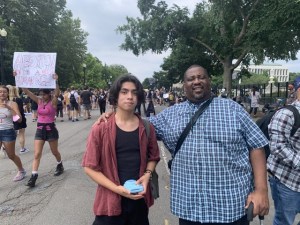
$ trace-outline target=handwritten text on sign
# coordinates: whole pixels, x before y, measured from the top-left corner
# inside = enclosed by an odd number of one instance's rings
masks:
[[[21,52],[15,52],[13,62],[13,68],[16,73],[15,80],[16,82],[16,86],[20,87],[33,88],[55,88],[55,81],[53,78],[53,74],[55,73],[56,57],[56,53],[43,53]]]

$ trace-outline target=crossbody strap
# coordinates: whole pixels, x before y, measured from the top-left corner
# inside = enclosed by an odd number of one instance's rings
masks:
[[[184,141],[191,129],[196,122],[199,117],[207,108],[212,101],[213,99],[213,97],[212,97],[204,103],[197,111],[193,116],[187,125],[179,138],[177,143],[176,148],[173,154],[173,158],[174,158]]]

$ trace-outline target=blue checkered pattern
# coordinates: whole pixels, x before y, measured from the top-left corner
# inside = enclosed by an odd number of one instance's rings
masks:
[[[289,110],[284,108],[276,112],[271,121],[268,127],[269,128],[270,142],[270,155],[268,158],[268,168],[281,182],[282,183],[293,191],[300,192],[300,129],[297,130],[295,134],[291,137],[291,133],[292,127],[295,123],[295,119],[293,113]],[[296,100],[292,104],[300,111],[300,101]]]
[[[265,146],[268,142],[260,130],[241,106],[231,100],[223,98],[215,98],[207,110],[203,113],[193,127],[173,161],[171,176],[171,209],[172,213],[181,218],[186,220],[207,223],[227,223],[235,221],[242,217],[246,213],[244,208],[247,196],[253,189],[253,184],[252,169],[249,160],[249,151],[253,149]],[[169,108],[160,113],[157,116],[149,118],[156,130],[158,138],[162,140],[170,152],[174,152],[178,140],[187,123],[200,106],[187,101]]]

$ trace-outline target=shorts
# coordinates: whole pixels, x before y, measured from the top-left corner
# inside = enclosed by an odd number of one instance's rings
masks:
[[[90,110],[91,108],[91,104],[83,104],[83,109],[86,110]]]
[[[13,122],[14,126],[15,131],[16,130],[19,130],[27,127],[26,118],[27,117],[22,117],[22,122],[21,123],[17,122]]]
[[[0,141],[3,142],[14,142],[16,139],[16,133],[14,129],[9,129],[5,130],[0,130]]]
[[[70,107],[71,105],[70,110],[74,111],[72,110],[77,110],[78,112],[78,103],[77,102],[76,103],[72,103],[71,102]]]
[[[36,130],[35,139],[33,140],[38,140],[51,141],[58,140],[59,136],[58,131],[55,126],[52,130],[46,130],[45,136],[43,136],[43,134],[42,129],[38,129]]]

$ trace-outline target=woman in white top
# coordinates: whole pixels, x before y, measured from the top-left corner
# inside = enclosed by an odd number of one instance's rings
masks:
[[[23,167],[22,163],[19,157],[15,153],[15,149],[16,133],[14,129],[13,121],[22,122],[22,118],[20,113],[18,107],[17,103],[8,100],[8,96],[9,90],[6,86],[0,84],[0,147],[3,143],[6,152],[10,160],[14,162],[18,169],[18,172],[13,181],[19,181],[25,178],[26,172]]]
[[[251,116],[252,112],[254,113],[254,117],[256,116],[258,107],[259,107],[259,99],[261,98],[260,93],[255,89],[257,88],[253,87],[252,90],[249,95],[250,101],[250,114]]]

